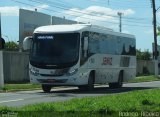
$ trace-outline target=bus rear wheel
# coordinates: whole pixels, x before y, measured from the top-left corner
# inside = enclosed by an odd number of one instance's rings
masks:
[[[52,85],[46,85],[42,84],[42,90],[47,93],[49,93],[50,92],[52,87],[50,86]]]
[[[123,84],[123,72],[120,72],[119,75],[118,82],[114,83],[109,83],[109,88],[115,89],[116,88],[121,88]]]

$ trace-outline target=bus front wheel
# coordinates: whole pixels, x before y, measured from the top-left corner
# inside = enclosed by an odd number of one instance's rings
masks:
[[[82,90],[92,91],[94,88],[94,74],[95,73],[91,72],[88,79],[88,83],[89,84],[85,85],[78,86],[79,89]]]
[[[89,76],[87,88],[88,91],[92,91],[94,88],[94,73],[92,71]]]
[[[113,88],[111,89],[117,88],[121,88],[123,84],[123,72],[122,71],[119,73],[118,82],[114,83],[109,83],[109,88]]]
[[[43,83],[42,88],[42,90],[47,93],[49,93],[50,92],[52,87],[49,85],[44,85]]]

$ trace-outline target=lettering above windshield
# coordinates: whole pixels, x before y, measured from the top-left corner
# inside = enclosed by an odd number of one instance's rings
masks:
[[[37,36],[37,39],[43,39],[41,40],[45,39],[44,40],[50,39],[54,39],[54,36]]]

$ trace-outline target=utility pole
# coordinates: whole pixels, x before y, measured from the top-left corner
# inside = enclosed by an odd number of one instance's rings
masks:
[[[154,38],[154,45],[155,43],[154,47],[155,45],[154,52],[154,57],[156,61],[157,59],[157,55],[158,57],[157,52],[157,33],[156,28],[157,30],[156,26],[157,28],[156,19],[156,13],[155,0],[152,0],[153,14],[153,24]]]
[[[119,17],[119,32],[122,32],[122,20],[121,22],[122,17],[122,13],[120,12],[117,13],[117,14]]]
[[[2,34],[1,27],[1,12],[0,14],[0,40],[2,38]]]
[[[2,51],[0,51],[0,88],[4,88],[4,77],[3,64],[3,59],[1,58],[3,58],[2,54],[3,56]],[[2,46],[2,45],[1,36],[2,38],[1,33],[1,12],[0,14],[0,50]]]
[[[157,56],[158,58],[157,44],[157,33],[156,28],[157,30],[156,17],[156,11],[155,0],[152,0],[153,16],[153,25],[154,39],[154,52],[155,66],[155,76],[158,76],[158,63]]]

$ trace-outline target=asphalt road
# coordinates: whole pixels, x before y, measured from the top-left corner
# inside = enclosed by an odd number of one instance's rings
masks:
[[[112,95],[118,93],[124,93],[129,92],[135,90],[143,90],[155,88],[160,88],[160,81],[155,81],[153,82],[135,83],[131,83],[125,84],[124,83],[123,88],[115,89],[109,89],[108,85],[98,86],[97,85],[93,92],[86,92],[78,90],[79,89],[75,87],[67,88],[52,89],[51,93],[45,93],[41,90],[28,91],[24,91],[5,93],[0,93],[0,105],[14,107],[18,107],[30,104],[32,104],[44,102],[48,102],[63,101],[69,100],[75,98],[80,98],[90,96],[97,96],[108,95]]]

